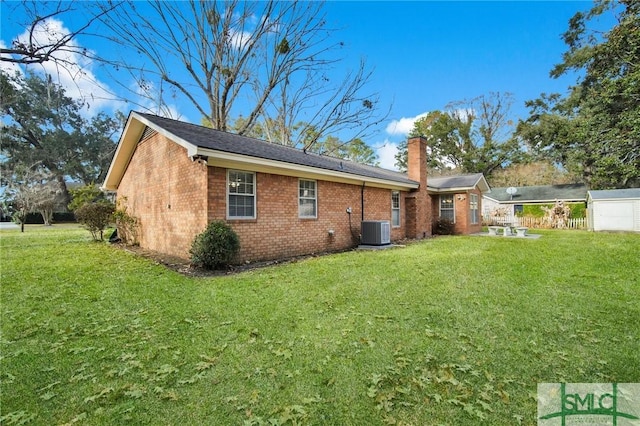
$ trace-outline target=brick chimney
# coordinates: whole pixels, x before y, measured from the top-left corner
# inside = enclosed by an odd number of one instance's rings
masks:
[[[408,140],[408,158],[407,163],[409,179],[419,182],[420,187],[407,195],[406,202],[406,229],[407,237],[419,239],[431,235],[431,199],[427,191],[427,156],[426,149],[427,145],[426,140],[422,137],[415,137]]]

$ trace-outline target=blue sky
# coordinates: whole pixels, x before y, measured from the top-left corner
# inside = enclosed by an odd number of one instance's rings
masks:
[[[591,2],[477,2],[333,2],[328,5],[329,16],[337,16],[336,22],[346,29],[344,33],[351,51],[361,53],[375,68],[376,87],[384,99],[392,104],[390,120],[377,138],[369,141],[372,146],[380,147],[378,153],[386,167],[391,162],[398,142],[402,140],[417,115],[444,108],[449,102],[469,99],[491,92],[511,92],[515,100],[512,110],[514,120],[528,116],[523,102],[539,97],[540,93],[564,92],[577,80],[574,74],[554,80],[548,76],[553,66],[561,61],[566,46],[560,37],[568,27],[568,21],[576,12],[589,10]]]
[[[588,11],[592,3],[579,1],[513,2],[456,2],[411,1],[407,2],[363,1],[351,2],[333,1],[326,4],[327,26],[337,29],[334,36],[344,42],[342,68],[355,68],[362,57],[375,70],[368,89],[379,93],[383,107],[391,107],[389,117],[366,142],[376,149],[383,167],[392,168],[396,146],[406,135],[416,117],[427,112],[444,108],[449,102],[469,99],[491,92],[511,92],[515,100],[512,110],[513,120],[526,117],[525,101],[538,97],[540,93],[565,92],[576,80],[575,74],[556,79],[549,78],[550,69],[560,61],[566,48],[560,36],[568,28],[568,21],[577,11]],[[3,2],[1,41],[5,45],[24,30],[16,25],[16,2]],[[80,67],[97,81],[106,78],[90,64],[81,63]],[[93,90],[89,82],[69,88],[71,92]],[[201,117],[184,114],[182,118],[198,123]],[[108,109],[123,106],[101,102],[99,106]],[[101,45],[93,45],[85,45],[100,54]],[[71,22],[62,22],[62,26],[72,26]],[[335,69],[339,74],[345,70]]]

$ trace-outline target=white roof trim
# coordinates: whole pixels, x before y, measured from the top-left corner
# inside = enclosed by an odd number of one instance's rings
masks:
[[[427,184],[427,190],[431,192],[441,193],[456,192],[467,191],[471,190],[475,188],[475,185],[471,187],[458,187],[444,188],[440,188],[432,187]]]
[[[500,201],[485,195],[483,197],[500,204],[545,204],[554,203],[559,200],[565,202],[585,202],[585,198],[558,198],[538,200],[523,199],[521,200],[514,200]]]

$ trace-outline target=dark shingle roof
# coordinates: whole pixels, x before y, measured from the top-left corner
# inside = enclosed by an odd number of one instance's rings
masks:
[[[476,173],[472,174],[467,174],[447,176],[437,177],[432,177],[428,178],[428,187],[443,191],[448,189],[461,188],[472,188],[478,184],[478,181],[482,179],[483,175],[482,173]]]
[[[275,144],[252,138],[175,120],[161,117],[150,114],[135,112],[140,116],[157,126],[193,145],[203,148],[292,164],[317,168],[371,178],[380,179],[401,183],[414,185],[419,183],[409,179],[406,174],[377,167],[370,166],[336,158],[307,152],[291,147]]]
[[[629,188],[627,189],[605,190],[595,190],[589,191],[590,198],[595,200],[610,199],[621,199],[636,198],[640,198],[640,188]]]
[[[526,203],[524,202],[546,202],[558,200],[573,201],[586,201],[587,187],[583,184],[564,184],[562,185],[528,186],[522,187],[516,187],[517,192],[512,196],[507,193],[507,187],[492,188],[491,193],[484,196],[500,202]]]

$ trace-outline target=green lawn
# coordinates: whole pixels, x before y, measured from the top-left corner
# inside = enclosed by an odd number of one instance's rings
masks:
[[[28,227],[26,232],[0,231],[2,283],[1,405],[1,424],[212,424],[326,424],[331,425],[424,424],[536,424],[536,385],[540,382],[640,382],[640,235],[562,231],[544,232],[539,240],[492,237],[439,237],[392,250],[341,253],[228,276],[208,278],[189,278],[107,244],[90,242],[88,231],[67,227]]]

